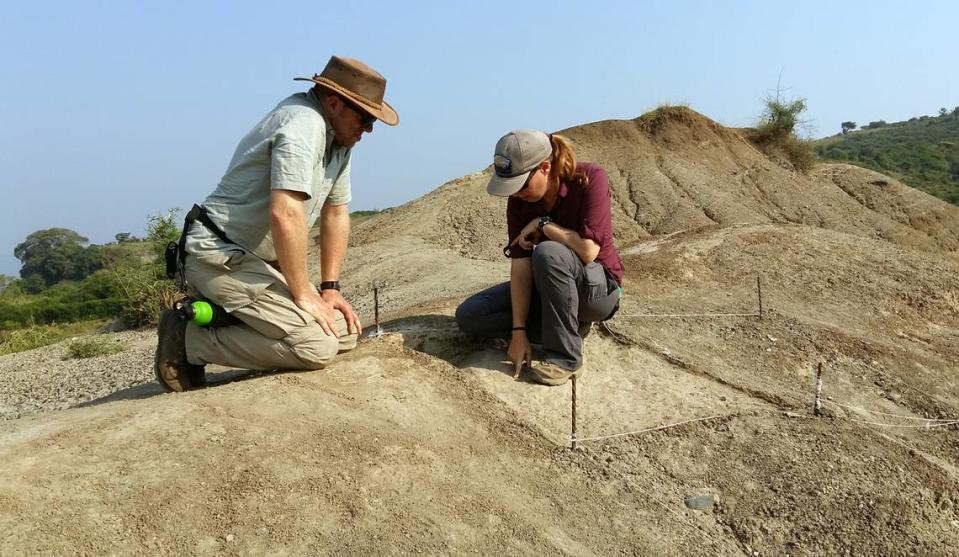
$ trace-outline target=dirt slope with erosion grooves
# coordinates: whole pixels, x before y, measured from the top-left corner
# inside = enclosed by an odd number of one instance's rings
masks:
[[[929,487],[916,485],[909,495],[943,502],[935,524],[948,532],[955,494],[957,443],[946,427],[922,432],[899,425],[922,424],[921,418],[959,417],[957,384],[959,284],[955,255],[959,210],[881,175],[845,165],[822,165],[808,178],[772,162],[734,132],[689,111],[680,109],[627,122],[602,122],[565,130],[585,159],[598,161],[611,171],[618,242],[625,253],[629,280],[624,310],[613,326],[633,344],[624,349],[592,339],[587,345],[587,368],[596,373],[584,380],[584,389],[602,410],[583,408],[591,434],[599,435],[747,408],[807,411],[815,361],[823,360],[827,367],[827,392],[838,402],[906,419],[830,406],[839,421],[862,427],[856,420],[886,423],[860,433],[873,443],[904,443],[948,478],[953,486],[930,496]],[[562,440],[566,402],[537,390],[520,389],[489,369],[502,368],[502,347],[465,346],[448,317],[461,297],[508,275],[499,251],[505,239],[502,202],[485,195],[486,172],[456,179],[423,198],[391,211],[359,232],[357,257],[349,263],[360,276],[375,267],[377,276],[390,277],[388,260],[369,256],[385,246],[466,256],[403,271],[401,291],[392,292],[393,315],[435,314],[428,326],[414,317],[392,324],[417,339],[411,345],[445,358],[476,375],[485,388],[532,422],[547,423],[553,439]],[[756,309],[755,275],[765,277],[766,320],[630,319],[628,313],[745,312]],[[804,526],[798,522],[771,536],[749,536],[767,541],[795,538]],[[409,294],[439,286],[444,290],[428,304]],[[840,529],[846,532],[872,528],[854,517]],[[765,547],[776,553],[787,547],[775,544]]]
[[[872,238],[881,238],[902,246],[956,256],[959,245],[959,208],[903,185],[888,177],[846,165],[823,165],[808,177],[775,164],[734,130],[726,128],[688,108],[662,108],[633,120],[612,120],[588,124],[560,131],[572,139],[581,159],[599,162],[610,175],[614,201],[614,222],[620,247],[645,238],[714,224],[765,223],[805,224]],[[506,238],[504,218],[505,200],[485,195],[490,169],[450,181],[427,195],[369,219],[354,230],[354,245],[364,245],[389,237],[412,236],[470,258],[499,261]]]
[[[883,190],[890,200],[855,193],[856,176],[801,177],[770,162],[731,132],[687,110],[628,122],[601,123],[568,130],[587,159],[618,154],[623,166],[613,183],[618,231],[630,280],[623,309],[612,324],[618,340],[595,332],[586,341],[587,366],[580,384],[580,432],[588,438],[707,416],[714,420],[645,434],[584,443],[583,452],[567,452],[569,391],[513,382],[502,370],[503,346],[466,339],[456,331],[450,314],[463,295],[504,277],[502,202],[485,196],[483,174],[470,175],[358,226],[344,275],[366,317],[372,315],[364,285],[376,277],[392,282],[385,295],[388,336],[368,341],[325,371],[261,376],[190,393],[111,402],[0,423],[0,553],[240,553],[343,554],[483,552],[589,554],[905,554],[948,555],[959,542],[956,427],[917,428],[924,418],[956,417],[957,264],[940,250],[939,230],[955,230],[954,212],[919,198],[890,207],[911,193]],[[764,276],[767,312],[764,319],[638,319],[630,314],[718,311],[747,312],[755,307],[754,276]],[[822,358],[827,364],[828,417],[809,417],[812,364]],[[682,498],[707,493],[717,496],[711,511],[688,510]],[[932,206],[940,229],[914,217]],[[645,197],[645,183],[660,183],[663,192]],[[871,425],[863,421],[910,424],[910,429]],[[732,179],[712,176],[728,166]]]

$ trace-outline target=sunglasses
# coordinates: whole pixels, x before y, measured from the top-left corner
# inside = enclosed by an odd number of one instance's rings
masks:
[[[519,190],[517,190],[517,194],[523,191],[529,186],[531,179],[535,173],[535,170],[529,173],[527,178]]]
[[[368,128],[373,125],[377,118],[360,108],[358,105],[344,97],[340,96],[341,101],[359,116],[361,124],[363,128]]]

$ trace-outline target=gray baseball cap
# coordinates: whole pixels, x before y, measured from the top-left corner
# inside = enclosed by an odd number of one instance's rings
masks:
[[[493,163],[494,174],[487,186],[487,192],[492,195],[506,197],[514,194],[520,190],[532,171],[551,156],[552,148],[549,138],[544,132],[526,129],[512,131],[502,137],[496,144]]]

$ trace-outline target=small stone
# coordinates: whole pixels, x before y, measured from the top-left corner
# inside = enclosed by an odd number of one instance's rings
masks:
[[[233,543],[234,539],[234,535],[232,534],[227,534],[225,537],[225,541],[228,543]]]
[[[705,511],[711,511],[716,503],[716,497],[711,494],[701,494],[688,496],[684,500],[686,506],[692,510]]]

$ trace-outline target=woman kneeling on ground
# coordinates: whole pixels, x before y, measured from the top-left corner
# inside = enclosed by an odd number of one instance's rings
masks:
[[[510,280],[473,295],[461,304],[456,311],[457,324],[465,333],[481,337],[510,339],[507,353],[517,379],[527,362],[532,380],[548,385],[560,385],[579,372],[583,363],[582,342],[592,323],[609,319],[619,307],[624,274],[623,264],[614,246],[608,178],[601,166],[591,163],[577,163],[570,142],[563,137],[532,130],[515,130],[502,137],[496,145],[494,156],[494,174],[487,187],[488,194],[508,197],[507,216],[509,242],[503,253],[511,259]],[[531,343],[542,343],[542,357],[533,361]]]

